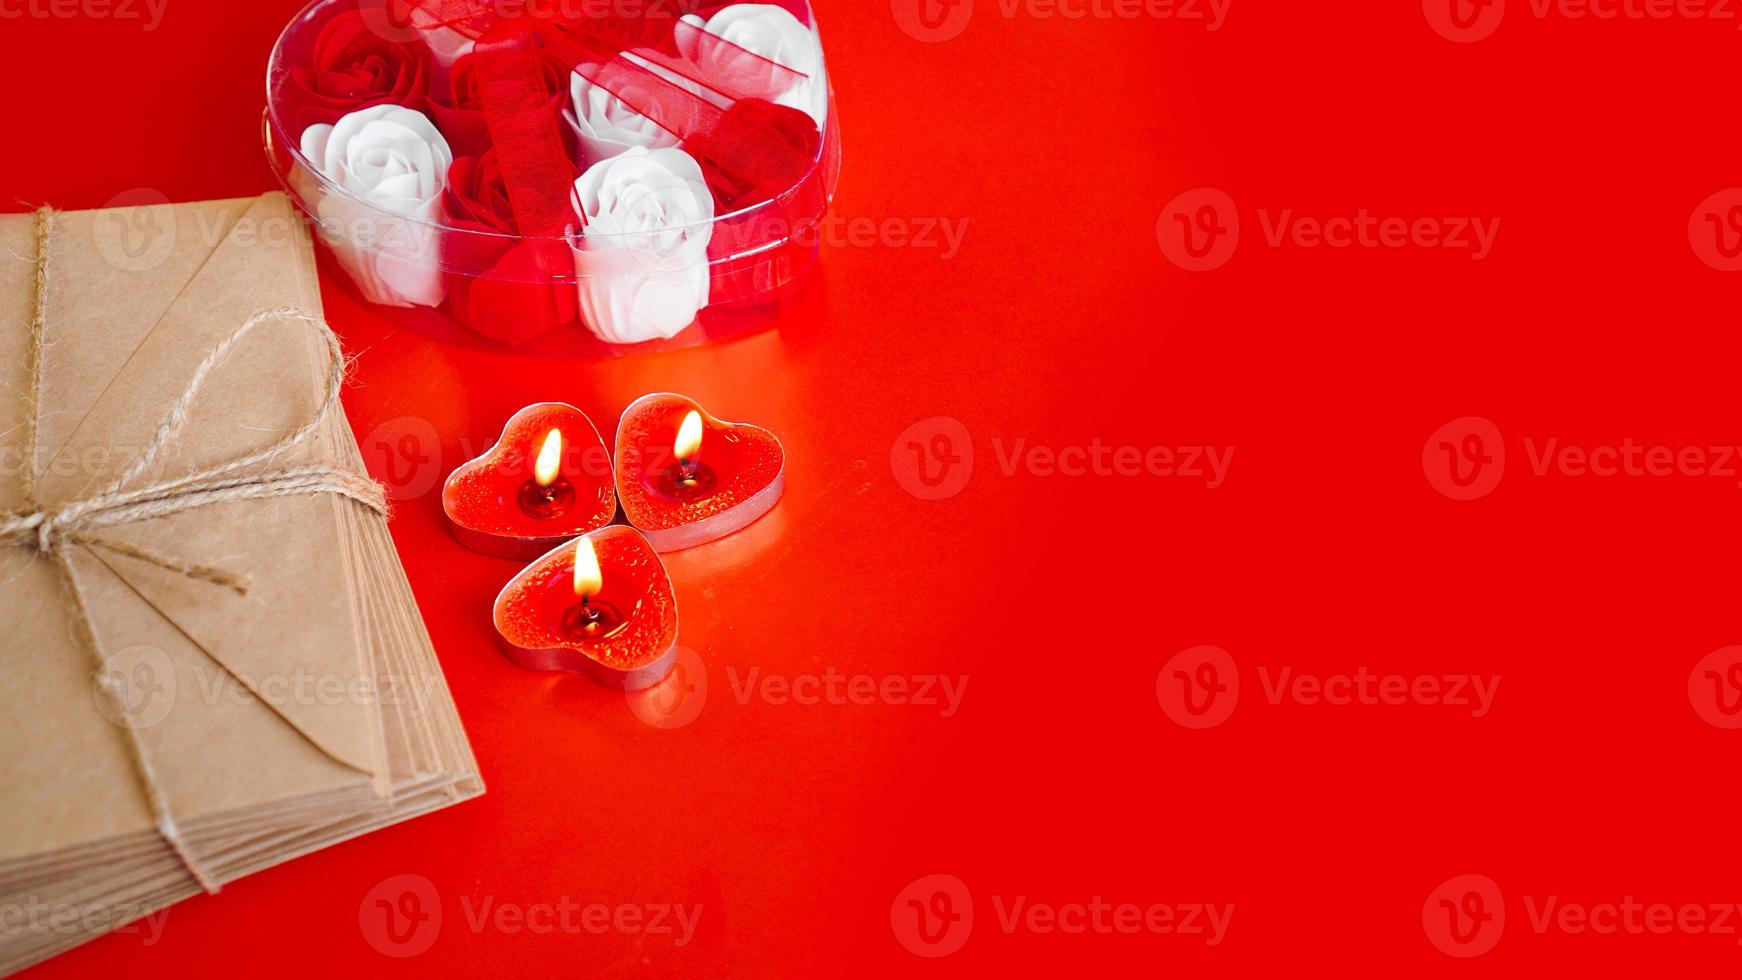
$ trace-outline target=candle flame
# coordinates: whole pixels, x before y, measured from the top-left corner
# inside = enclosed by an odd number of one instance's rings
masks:
[[[703,428],[700,413],[692,409],[683,419],[674,442],[674,452],[678,460],[688,462],[699,450],[702,442]]]
[[[563,445],[562,435],[558,429],[553,428],[549,431],[537,456],[534,468],[534,474],[537,484],[542,487],[548,487],[553,483],[559,474]]]
[[[602,587],[602,574],[597,558],[595,547],[589,538],[583,536],[577,539],[574,572],[574,591],[576,595],[585,598],[598,593]]]

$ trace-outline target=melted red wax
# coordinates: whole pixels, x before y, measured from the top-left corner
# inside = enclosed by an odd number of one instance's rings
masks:
[[[728,423],[713,419],[693,401],[680,395],[659,395],[640,400],[625,413],[618,432],[616,452],[617,490],[629,522],[645,530],[666,530],[706,519],[730,510],[769,486],[782,471],[783,457],[778,441],[769,431],[752,425]],[[713,472],[713,492],[695,499],[681,500],[660,491],[669,480],[663,476],[678,465],[672,448],[683,419],[690,410],[700,410],[705,430],[696,462]]]
[[[575,544],[569,542],[550,551],[515,577],[498,597],[494,614],[496,628],[509,643],[528,649],[568,648],[581,651],[596,661],[619,671],[643,667],[665,653],[676,642],[677,620],[675,597],[664,567],[644,537],[632,528],[616,525],[589,534],[600,564],[602,587],[593,600],[615,607],[627,619],[623,628],[606,637],[591,639],[579,638],[564,623],[565,616],[581,603],[573,588]]]
[[[497,444],[482,456],[458,467],[443,489],[443,507],[450,519],[464,527],[492,534],[523,537],[553,537],[583,533],[607,525],[615,514],[616,505],[609,454],[591,421],[581,411],[565,404],[547,403],[527,407],[511,418]],[[564,449],[558,477],[568,481],[574,492],[574,501],[561,516],[541,520],[528,514],[520,504],[521,489],[534,479],[534,463],[548,433],[553,427],[562,433]]]

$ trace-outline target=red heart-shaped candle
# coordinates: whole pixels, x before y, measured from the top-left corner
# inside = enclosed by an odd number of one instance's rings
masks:
[[[596,428],[585,414],[567,403],[536,403],[517,412],[508,422],[500,438],[486,453],[452,471],[443,488],[443,506],[453,533],[462,544],[486,554],[525,559],[536,557],[562,542],[610,523],[617,509],[608,453]]]
[[[774,506],[784,489],[784,455],[775,435],[759,427],[713,419],[693,400],[677,394],[658,393],[642,396],[625,409],[616,435],[616,475],[618,494],[629,522],[642,531],[657,552],[683,549],[730,534],[750,524]]]
[[[507,657],[526,669],[584,672],[605,686],[636,691],[659,683],[676,661],[677,609],[671,583],[662,562],[644,537],[633,528],[613,524],[553,548],[510,580],[494,602],[494,622]]]

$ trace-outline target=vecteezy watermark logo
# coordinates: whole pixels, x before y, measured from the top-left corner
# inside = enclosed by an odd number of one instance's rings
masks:
[[[1225,938],[1235,907],[1232,903],[1220,904],[1198,902],[1137,904],[1108,902],[1097,894],[1086,901],[1049,902],[1032,900],[1026,895],[1011,896],[993,895],[991,901],[1000,931],[1007,935],[1022,931],[1038,935],[1172,935],[1184,937],[1200,937],[1205,946],[1218,946]]]
[[[93,221],[92,237],[99,254],[111,267],[124,272],[145,272],[157,268],[174,252],[177,234],[176,214],[167,197],[160,191],[150,188],[134,188],[111,197]]]
[[[45,460],[39,455],[35,471],[39,478],[51,475],[59,477],[82,476],[95,478],[107,472],[111,463],[119,462],[130,463],[142,456],[144,447],[129,447],[104,443],[81,447],[63,446]],[[0,476],[15,477],[27,472],[24,446],[0,446]],[[178,451],[175,446],[164,446],[156,460],[145,472],[160,479],[175,464]]]
[[[1731,645],[1712,651],[1695,665],[1688,677],[1688,694],[1691,705],[1698,716],[1712,726],[1723,729],[1742,729],[1742,645]]]
[[[925,43],[940,43],[954,39],[964,32],[973,16],[974,0],[891,0],[891,12],[898,26],[911,37]]]
[[[195,682],[193,689],[202,703],[212,706],[224,701],[240,706],[262,703],[273,708],[293,706],[333,706],[349,704],[394,706],[406,717],[421,717],[434,698],[437,681],[427,676],[388,674],[350,674],[313,671],[298,663],[290,671],[261,674],[214,667],[198,661],[192,671]]]
[[[718,6],[708,0],[529,0],[471,0],[466,8],[495,23],[524,18],[564,21],[584,19],[615,22],[671,21]],[[397,43],[412,43],[432,30],[439,32],[443,25],[441,14],[430,11],[433,5],[415,0],[358,0],[356,5],[363,17],[363,24],[382,39]],[[430,43],[448,45],[457,43],[452,37]]]
[[[898,249],[934,253],[940,261],[951,261],[960,255],[971,221],[969,217],[914,215],[847,215],[832,211],[821,217],[795,219],[783,213],[745,217],[737,232],[745,239],[788,243],[796,247],[842,249]],[[640,268],[652,272],[680,273],[694,265],[698,245],[704,244],[691,237],[654,232],[635,233],[619,243]]]
[[[93,678],[93,694],[97,706],[105,718],[119,727],[137,730],[149,728],[165,720],[172,710],[177,698],[177,677],[174,663],[163,650],[149,645],[133,645],[107,656],[102,671]]]
[[[965,425],[956,419],[945,416],[936,416],[915,422],[898,434],[891,447],[891,469],[897,483],[912,496],[922,500],[943,500],[959,494],[972,476],[974,465],[974,451],[971,437]]]
[[[1210,645],[1201,645],[1184,650],[1170,658],[1158,675],[1156,685],[1157,698],[1163,710],[1172,721],[1188,729],[1206,729],[1222,724],[1232,714],[1239,700],[1239,674],[1232,656],[1224,649]]]
[[[434,425],[426,417],[400,416],[381,422],[358,442],[368,473],[384,485],[389,499],[406,500],[422,496],[437,487],[446,470],[442,443]],[[573,441],[562,446],[562,470],[609,480],[614,472],[612,454],[600,445]],[[472,460],[496,449],[494,442],[462,434],[454,458]],[[535,459],[529,453],[518,459],[494,457],[496,464],[530,480]],[[21,466],[22,456],[0,448],[0,474]],[[670,463],[669,446],[655,454],[651,465],[662,466]],[[90,460],[55,461],[69,470],[82,463],[87,471],[96,464]]]
[[[1256,213],[1265,246],[1274,249],[1418,249],[1468,253],[1472,261],[1483,261],[1492,251],[1502,219],[1452,215],[1405,216],[1375,214],[1363,207],[1353,212],[1326,216],[1298,214],[1293,208],[1258,208]],[[1209,271],[1222,267],[1232,258],[1241,239],[1241,219],[1235,203],[1227,193],[1215,188],[1199,188],[1179,194],[1163,210],[1157,222],[1157,239],[1166,258],[1187,271]]]
[[[1506,917],[1503,895],[1494,879],[1480,874],[1461,874],[1448,879],[1430,892],[1422,907],[1422,924],[1428,940],[1443,953],[1458,958],[1476,957],[1487,953],[1498,943],[1504,930]]]
[[[608,933],[667,938],[677,947],[692,942],[704,907],[700,904],[583,902],[563,894],[552,901],[500,901],[497,896],[462,894],[458,900],[461,916],[451,920],[476,936],[491,931],[507,935],[603,935]],[[443,929],[442,898],[430,880],[417,874],[400,874],[380,882],[365,895],[359,906],[358,919],[363,938],[380,953],[395,958],[411,958],[429,950]]]
[[[1030,442],[1025,436],[1009,439],[995,435],[989,440],[998,473],[1007,478],[1022,474],[1038,478],[1164,478],[1203,482],[1205,489],[1217,490],[1227,478],[1235,447],[1207,445],[1140,445],[1108,443],[1097,436],[1084,443],[1051,444]],[[953,418],[936,417],[915,423],[898,435],[891,447],[891,469],[899,486],[921,500],[940,500],[959,494],[973,473],[974,449],[968,430]]]
[[[930,874],[914,880],[898,893],[891,905],[890,918],[892,930],[898,942],[911,953],[926,958],[944,957],[959,951],[972,935],[974,920],[973,898],[962,879],[948,874]]]
[[[1422,469],[1429,483],[1444,496],[1456,500],[1471,500],[1486,496],[1494,490],[1505,473],[1505,443],[1497,426],[1485,417],[1467,416],[1449,421],[1438,428],[1425,441],[1422,451]]]
[[[459,900],[466,927],[475,935],[491,930],[508,935],[529,934],[600,935],[611,933],[668,939],[676,948],[686,946],[693,940],[704,907],[700,903],[686,904],[665,902],[643,903],[582,902],[565,895],[554,901],[524,902],[498,902],[495,896],[487,895],[476,901],[469,895],[462,895]]]
[[[1286,665],[1278,667],[1260,664],[1255,670],[1264,702],[1273,708],[1287,703],[1304,707],[1380,707],[1417,706],[1468,710],[1473,719],[1485,718],[1493,706],[1502,677],[1465,673],[1384,674],[1359,665],[1352,672],[1314,673]],[[1171,657],[1156,677],[1156,695],[1165,714],[1177,724],[1190,729],[1207,729],[1224,723],[1240,702],[1241,678],[1235,659],[1221,647],[1204,645],[1190,648]]]
[[[382,482],[390,499],[405,500],[423,495],[434,487],[442,472],[440,439],[434,427],[426,418],[402,416],[380,423],[363,438],[359,448],[369,472]]]
[[[1224,191],[1214,188],[1197,188],[1180,194],[1167,204],[1158,219],[1156,231],[1159,244],[1165,256],[1175,265],[1188,271],[1210,271],[1225,265],[1233,255],[1240,238],[1239,214],[1232,198]]]
[[[997,15],[1007,20],[1023,17],[1036,20],[1137,20],[1172,21],[1203,27],[1205,31],[1216,32],[1225,22],[1231,0],[995,0]],[[949,41],[963,33],[973,14],[974,0],[891,0],[891,11],[897,23],[909,36],[926,43]]]
[[[1742,445],[1697,444],[1693,445],[1653,444],[1626,437],[1616,442],[1577,444],[1564,442],[1558,437],[1525,436],[1521,440],[1527,475],[1536,478],[1595,479],[1650,479],[1685,478],[1729,480],[1742,487]],[[1429,484],[1444,495],[1455,500],[1473,500],[1493,492],[1507,469],[1508,451],[1499,428],[1487,418],[1468,416],[1449,421],[1429,435],[1422,448],[1422,467]]]
[[[1688,227],[1688,235],[1691,248],[1698,258],[1713,269],[1725,272],[1742,271],[1742,188],[1733,187],[1720,190],[1710,195],[1695,208],[1690,216]]]
[[[22,899],[0,903],[0,936],[10,940],[44,936],[85,937],[107,932],[139,936],[139,946],[155,946],[160,940],[170,912],[167,908],[154,911],[142,904],[93,902],[83,903],[47,901],[35,894]]]
[[[415,255],[405,240],[433,237],[425,228],[409,228],[403,223],[384,223],[367,215],[315,224],[301,210],[288,215],[240,216],[197,209],[180,215],[162,192],[151,188],[134,188],[111,197],[92,224],[92,237],[100,256],[113,267],[124,272],[146,272],[158,267],[173,254],[178,243],[196,242],[209,252],[221,243],[243,248],[297,248],[311,231],[331,241]],[[413,245],[427,245],[428,241],[414,241]]]
[[[1361,207],[1351,215],[1314,216],[1296,214],[1292,207],[1274,211],[1261,207],[1257,212],[1266,243],[1270,248],[1393,249],[1411,248],[1469,253],[1472,261],[1482,261],[1491,254],[1502,219],[1452,215],[1407,217],[1376,215]]]
[[[822,672],[791,675],[765,672],[759,667],[752,667],[741,676],[736,667],[727,666],[727,675],[734,699],[739,705],[748,705],[753,698],[773,706],[869,706],[878,705],[935,710],[940,718],[951,718],[959,711],[969,680],[968,675],[916,674],[890,674],[879,676],[861,673],[847,673],[830,664]]]
[[[970,223],[969,217],[897,216],[846,215],[831,212],[818,219],[809,219],[793,222],[782,215],[772,215],[762,219],[754,219],[754,228],[768,232],[765,240],[788,240],[800,245],[863,249],[876,248],[894,248],[936,252],[941,261],[950,261],[959,255]]]
[[[1626,893],[1618,899],[1593,902],[1568,899],[1559,894],[1522,894],[1528,935],[1541,936],[1554,933],[1564,936],[1666,935],[1736,937],[1742,917],[1742,907],[1733,902],[1646,902]],[[1482,874],[1465,874],[1452,877],[1430,892],[1422,907],[1423,928],[1430,943],[1443,953],[1458,958],[1478,957],[1492,950],[1502,938],[1508,920],[1505,899],[1496,881]]]
[[[1741,906],[1733,902],[1643,902],[1626,893],[1619,901],[1588,902],[1564,899],[1556,894],[1541,896],[1526,894],[1522,898],[1533,935],[1543,935],[1553,932],[1571,936],[1589,935],[1610,936],[1621,934],[1633,936],[1666,935],[1736,937],[1742,917]]]
[[[707,703],[708,675],[706,666],[699,653],[688,647],[678,646],[674,668],[657,684],[642,690],[624,692],[631,712],[644,723],[658,729],[673,729],[686,726],[697,718]]]
[[[1173,21],[1202,26],[1208,32],[1217,31],[1225,23],[1231,0],[996,0],[1000,14],[1006,19],[1013,19],[1020,15],[1039,20],[1138,20]]]
[[[162,21],[169,0],[0,0],[0,22],[25,18],[42,20],[51,19],[64,20],[83,19],[125,22],[140,21],[145,32],[155,31]]]
[[[1218,946],[1225,938],[1236,906],[1230,903],[1174,902],[1137,903],[1108,901],[1100,895],[1060,902],[1035,899],[1026,894],[1008,895],[995,894],[989,897],[998,931],[1005,936],[1016,934],[1075,936],[1162,935],[1200,939],[1206,946]],[[891,927],[899,943],[916,955],[929,958],[945,957],[963,948],[974,926],[974,899],[961,879],[945,874],[933,874],[917,879],[899,892],[891,906]]]
[[[1739,18],[1734,0],[1529,0],[1527,5],[1515,8],[1540,22],[1552,19],[1567,21],[1635,22],[1681,20],[1734,26]],[[1505,14],[1505,0],[1423,0],[1423,9],[1429,24],[1442,36],[1454,42],[1465,43],[1483,40],[1495,32]]]
[[[178,670],[173,660],[161,649],[147,645],[134,645],[112,653],[93,680],[93,695],[100,711],[112,724],[131,729],[146,729],[165,721],[180,700],[212,706],[225,702],[239,706],[263,704],[276,710],[291,706],[334,706],[347,704],[392,706],[408,717],[421,717],[434,700],[436,681],[428,677],[394,674],[324,673],[296,664],[289,671],[261,674],[231,669],[202,658]]]
[[[1423,11],[1428,24],[1444,38],[1459,43],[1469,43],[1485,39],[1495,32],[1504,16],[1505,0],[1423,0]]]
[[[366,941],[378,952],[389,957],[406,958],[422,954],[432,946],[441,933],[442,913],[439,893],[429,878],[416,874],[400,874],[381,881],[364,896],[358,907],[359,928]]]
[[[1235,450],[1234,446],[1156,446],[1112,445],[1095,436],[1086,444],[1049,445],[1028,443],[1023,437],[1006,442],[995,436],[991,441],[999,471],[1006,477],[1013,476],[1020,470],[1036,477],[1110,477],[1133,478],[1147,476],[1163,478],[1203,479],[1207,490],[1215,490],[1224,485]]]

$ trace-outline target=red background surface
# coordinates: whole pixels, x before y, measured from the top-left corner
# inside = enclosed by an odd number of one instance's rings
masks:
[[[401,500],[393,531],[490,789],[483,799],[288,864],[174,908],[159,942],[109,935],[35,970],[34,978],[243,969],[281,975],[740,975],[1104,969],[1242,973],[1334,965],[1359,974],[1464,975],[1482,968],[1702,972],[1738,963],[1737,935],[1578,934],[1533,928],[1526,902],[1737,902],[1735,732],[1704,723],[1687,693],[1695,662],[1742,637],[1736,613],[1739,477],[1538,477],[1524,444],[1720,446],[1742,441],[1735,396],[1735,282],[1690,248],[1688,218],[1707,195],[1740,182],[1734,113],[1736,20],[1574,18],[1514,0],[1493,37],[1458,45],[1434,32],[1418,3],[1334,5],[1234,2],[1220,30],[1166,17],[1051,19],[983,0],[960,38],[927,44],[902,31],[887,2],[817,1],[846,141],[838,216],[968,222],[959,255],[884,242],[826,245],[821,276],[777,331],[725,346],[602,362],[543,361],[445,346],[396,329],[354,301],[325,267],[327,313],[359,360],[345,408],[364,443],[427,421],[440,438],[413,470],[435,481],[528,401],[570,400],[610,432],[620,408],[649,389],[686,391],[718,414],[772,427],[789,449],[789,493],[775,513],[733,545],[673,560],[686,642],[705,662],[705,704],[690,724],[660,731],[585,679],[521,673],[492,648],[487,606],[515,566],[462,551],[443,530],[435,490]],[[0,184],[9,206],[91,207],[140,186],[179,200],[252,194],[272,186],[257,139],[264,59],[294,0],[169,0],[162,22],[24,17],[0,23],[0,77],[9,131]],[[1438,248],[1271,247],[1258,214],[1355,215],[1502,219],[1491,256]],[[1361,668],[1397,674],[1500,674],[1493,708],[1270,703],[1258,670],[1334,675]],[[1004,932],[993,903],[1233,903],[1226,938]],[[1227,481],[1004,474],[996,453],[1026,444],[1235,447]],[[694,942],[631,933],[534,935],[467,926],[466,907],[574,902],[702,904]],[[958,713],[909,704],[798,705],[735,693],[752,667],[764,674],[966,675]],[[1506,437],[1507,473],[1491,495],[1461,503],[1437,492],[1421,461],[1430,433],[1461,415],[1489,418]],[[1209,273],[1176,269],[1158,245],[1158,218],[1176,194],[1217,187],[1237,202],[1243,235],[1231,261]],[[1157,676],[1170,656],[1201,643],[1227,649],[1241,671],[1239,704],[1223,725],[1188,731],[1158,705]],[[1505,934],[1484,958],[1451,959],[1424,934],[1422,904],[1445,879],[1487,874],[1505,894]],[[912,880],[955,874],[974,895],[973,934],[953,956],[917,959],[891,931],[891,903]],[[429,953],[383,957],[359,927],[359,903],[381,880],[408,872],[431,880],[445,920]],[[903,428],[934,415],[960,420],[977,456],[964,490],[935,502],[905,492],[890,452]]]

